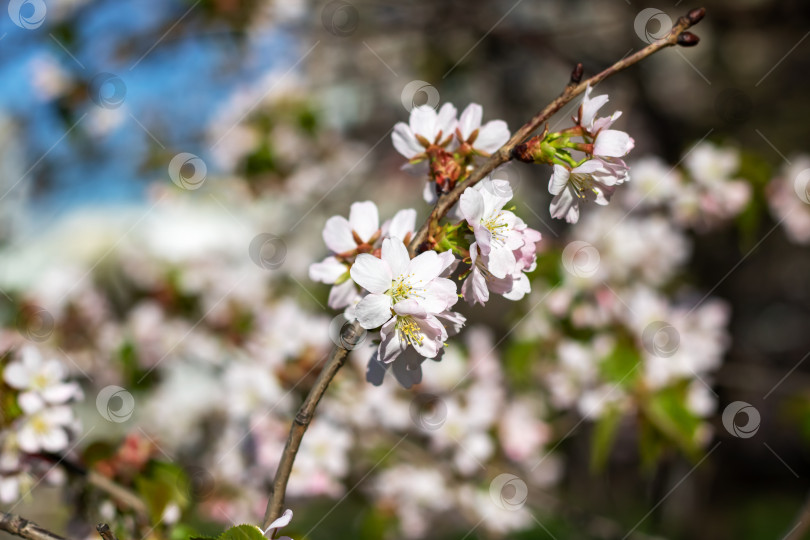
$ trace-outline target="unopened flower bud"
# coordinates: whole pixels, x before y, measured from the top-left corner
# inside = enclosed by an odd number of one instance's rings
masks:
[[[677,44],[681,46],[688,47],[698,45],[700,38],[696,35],[690,32],[684,32],[678,36],[677,40]]]
[[[578,63],[573,70],[571,74],[570,80],[571,84],[577,84],[581,82],[584,70],[582,63]]]
[[[687,15],[687,17],[691,25],[695,25],[703,19],[706,13],[706,9],[702,7],[701,8],[697,8],[690,11]]]

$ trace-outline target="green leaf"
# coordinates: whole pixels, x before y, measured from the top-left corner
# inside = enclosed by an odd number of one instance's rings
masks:
[[[260,529],[254,525],[245,524],[236,526],[226,530],[219,536],[218,540],[267,540]]]
[[[599,363],[599,369],[602,376],[608,382],[618,385],[622,388],[631,388],[635,383],[638,373],[632,373],[639,367],[641,360],[638,350],[632,342],[623,340],[618,343],[610,354]]]
[[[643,411],[651,423],[668,439],[676,444],[691,459],[696,459],[700,454],[700,448],[697,441],[697,431],[702,421],[692,413],[686,406],[686,385],[681,385],[662,389],[651,395],[649,400],[643,405]]]
[[[607,410],[599,419],[596,423],[592,438],[590,467],[592,471],[599,472],[603,470],[612,447],[615,441],[622,418],[622,413],[614,407]]]

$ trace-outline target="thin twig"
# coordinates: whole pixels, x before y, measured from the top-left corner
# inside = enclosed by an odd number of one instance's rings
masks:
[[[571,81],[560,95],[514,134],[508,142],[472,173],[468,179],[440,197],[430,214],[409,245],[410,256],[429,248],[429,233],[457,202],[465,189],[478,183],[497,167],[511,160],[513,149],[575,97],[583,92],[588,85],[593,85],[664,48],[678,44],[691,45],[696,43],[697,38],[685,31],[703,18],[706,9],[700,8],[692,11],[686,16],[680,18],[666,37],[617,62],[597,75],[580,82],[581,66],[575,69]],[[274,479],[272,493],[264,516],[263,528],[267,528],[282,513],[286,488],[300,443],[313,416],[318,403],[336,374],[345,362],[348,350],[337,345],[333,350],[325,366],[295,417]],[[356,321],[344,329],[342,336],[346,343],[355,343],[364,331]]]
[[[478,183],[499,166],[511,160],[513,149],[528,138],[531,134],[545,124],[550,118],[589,86],[593,86],[605,79],[635,64],[662,49],[679,43],[691,45],[695,44],[697,38],[685,31],[701,20],[705,13],[705,9],[701,8],[691,11],[688,15],[680,17],[667,36],[650,44],[646,47],[621,60],[599,73],[581,82],[577,80],[581,74],[581,67],[577,66],[571,81],[559,96],[519,129],[505,144],[486,161],[472,172],[467,180],[458,184],[449,192],[441,195],[429,217],[416,234],[409,247],[412,255],[429,247],[429,233],[459,200],[464,190]],[[691,37],[686,41],[682,35]]]
[[[10,534],[29,540],[66,540],[65,538],[43,528],[34,523],[23,518],[17,515],[0,512],[0,530],[4,531]]]
[[[110,497],[123,506],[132,510],[141,521],[145,522],[149,522],[149,513],[146,504],[136,493],[117,483],[105,476],[97,472],[91,470],[86,473],[87,482],[98,489],[107,493]]]
[[[103,540],[118,540],[116,536],[112,531],[109,526],[105,523],[99,523],[96,528]]]

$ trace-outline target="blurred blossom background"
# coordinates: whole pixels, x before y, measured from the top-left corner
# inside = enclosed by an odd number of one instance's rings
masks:
[[[515,212],[543,235],[531,294],[518,303],[496,298],[484,309],[459,308],[469,319],[440,362],[425,361],[422,382],[405,390],[390,372],[379,387],[365,381],[370,343],[358,346],[324,398],[297,459],[286,502],[296,516],[283,533],[297,539],[356,538],[614,538],[799,539],[810,529],[805,499],[810,487],[810,254],[810,101],[810,4],[794,1],[625,2],[620,0],[435,2],[220,0],[11,0],[0,14],[0,433],[0,507],[75,538],[94,537],[94,523],[108,521],[122,538],[213,536],[232,524],[261,522],[270,486],[295,411],[312,384],[344,321],[326,306],[328,286],[309,281],[307,267],[327,254],[320,234],[329,216],[347,215],[352,201],[374,200],[384,221],[409,205],[426,218],[422,181],[399,169],[404,160],[391,145],[391,131],[417,105],[481,103],[485,121],[502,118],[513,132],[561,91],[578,61],[590,76],[666,33],[678,16],[703,4],[698,47],[667,49],[597,86],[623,114],[616,126],[634,136],[630,178],[608,207],[587,206],[576,226],[550,219],[547,167],[512,163],[493,174],[513,184]],[[147,502],[132,506],[99,485],[112,480]],[[550,129],[561,129],[579,106],[576,99],[551,120]],[[24,394],[38,391],[36,406]]]

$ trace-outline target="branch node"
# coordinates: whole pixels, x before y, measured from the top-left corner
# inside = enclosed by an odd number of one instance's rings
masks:
[[[582,79],[584,71],[583,63],[577,63],[572,72],[570,78],[569,87],[580,83]]]
[[[116,536],[112,531],[109,526],[105,523],[99,523],[96,527],[96,529],[100,535],[104,540],[118,540]]]

